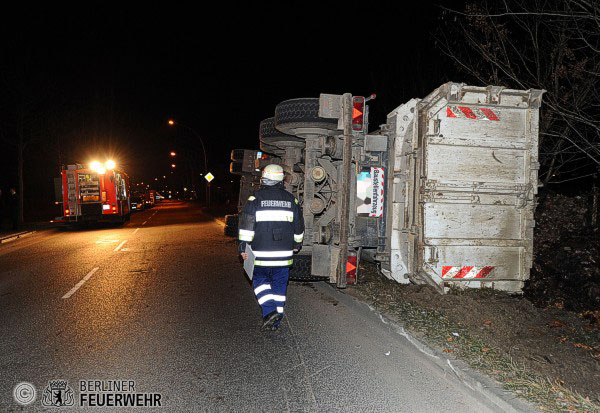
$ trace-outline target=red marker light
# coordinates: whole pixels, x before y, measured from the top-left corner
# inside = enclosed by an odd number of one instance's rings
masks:
[[[353,99],[352,127],[352,130],[362,132],[364,127],[364,112],[365,98],[361,96],[354,96]]]

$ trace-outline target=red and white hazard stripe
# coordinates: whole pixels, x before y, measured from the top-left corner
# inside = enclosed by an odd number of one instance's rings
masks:
[[[442,266],[442,278],[447,279],[463,279],[486,278],[490,274],[495,267],[493,266],[475,267],[477,266]]]
[[[462,106],[448,105],[446,113],[448,118],[465,118],[472,119],[481,120],[500,121],[499,113],[489,108],[474,107]]]

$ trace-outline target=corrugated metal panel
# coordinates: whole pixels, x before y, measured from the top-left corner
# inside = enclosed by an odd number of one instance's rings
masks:
[[[474,287],[487,286],[518,293],[529,276],[532,258],[533,214],[537,189],[537,170],[538,114],[541,91],[518,91],[492,87],[472,87],[448,82],[417,103],[407,116],[406,104],[390,114],[390,120],[395,126],[392,134],[395,139],[393,230],[391,250],[391,269],[407,271],[407,278],[437,286],[442,290],[452,284]],[[400,117],[412,124],[399,128]],[[404,275],[392,274],[393,278],[403,283]]]

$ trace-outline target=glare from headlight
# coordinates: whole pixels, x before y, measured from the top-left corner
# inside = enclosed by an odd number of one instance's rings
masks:
[[[98,170],[103,166],[97,161],[92,161],[90,164],[90,169],[91,169],[96,172],[100,171]]]
[[[116,165],[114,161],[112,160],[107,160],[105,164],[106,169],[114,169]]]

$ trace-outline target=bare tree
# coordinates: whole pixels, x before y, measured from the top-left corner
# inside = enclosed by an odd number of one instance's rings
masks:
[[[41,137],[44,133],[45,127],[47,100],[51,93],[51,86],[38,67],[39,61],[28,48],[16,43],[14,48],[6,51],[6,55],[2,56],[1,77],[4,92],[1,103],[2,113],[0,120],[0,139],[6,143],[15,151],[17,163],[17,190],[19,194],[19,221],[23,223],[24,197],[24,167],[26,160],[26,152],[31,144]]]
[[[593,175],[600,166],[600,11],[600,3],[594,0],[509,0],[490,2],[485,0],[467,5],[464,11],[443,9],[440,26],[435,35],[437,43],[443,53],[452,59],[461,72],[482,84],[493,84],[522,89],[537,88],[546,90],[540,126],[540,178],[544,184],[560,183]]]

